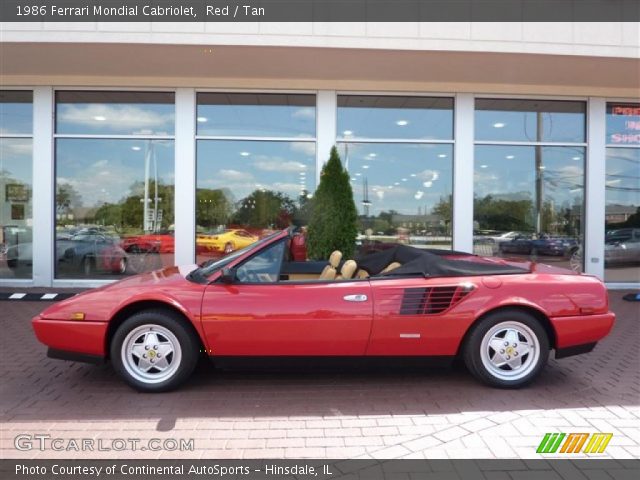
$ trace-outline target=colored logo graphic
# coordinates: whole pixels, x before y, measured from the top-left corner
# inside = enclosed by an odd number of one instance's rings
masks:
[[[576,453],[599,454],[604,452],[613,435],[612,433],[595,433],[590,435],[589,433],[572,433],[568,434],[562,433],[546,433],[536,451],[538,453]]]

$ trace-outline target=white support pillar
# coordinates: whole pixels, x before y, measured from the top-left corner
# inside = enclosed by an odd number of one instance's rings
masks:
[[[196,123],[196,99],[195,90],[191,88],[178,88],[176,92],[175,159],[175,217],[174,221],[175,229],[175,265],[193,264],[195,260],[195,227],[196,169],[196,147],[195,143]]]
[[[474,98],[472,94],[460,93],[455,96],[454,127],[454,136],[455,140],[454,151],[453,180],[453,248],[460,251],[473,252],[473,232],[474,158]]]
[[[56,212],[55,191],[54,186],[55,182],[53,125],[54,107],[54,96],[52,87],[35,87],[33,93],[33,194],[32,199],[33,227],[32,240],[33,286],[51,286],[53,281],[55,253],[54,238]]]
[[[337,128],[337,96],[335,91],[331,90],[318,91],[317,98],[316,121],[316,133],[317,137],[316,156],[316,182],[319,183],[320,173],[323,165],[328,161],[331,148],[336,144]]]
[[[584,268],[586,273],[593,274],[604,280],[605,201],[606,149],[606,101],[602,98],[589,98],[587,110],[587,145],[585,182],[584,247]]]

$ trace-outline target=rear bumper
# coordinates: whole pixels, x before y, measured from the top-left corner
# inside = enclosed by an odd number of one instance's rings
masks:
[[[551,322],[556,334],[556,350],[562,351],[571,347],[579,347],[594,344],[609,334],[615,322],[615,315],[612,311],[605,314],[559,317],[551,318]],[[578,353],[584,353],[590,350],[586,350]]]
[[[68,356],[72,354],[82,356],[102,358],[106,357],[105,346],[105,340],[108,324],[104,322],[72,321],[45,319],[38,315],[32,319],[32,325],[37,338],[42,343],[48,346],[53,353],[53,358],[62,358],[55,352],[65,352]]]

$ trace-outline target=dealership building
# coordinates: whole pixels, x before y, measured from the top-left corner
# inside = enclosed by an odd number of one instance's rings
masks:
[[[640,29],[638,23],[364,23],[35,23],[0,23],[0,287],[79,287],[100,285],[125,276],[170,265],[200,263],[246,246],[267,232],[290,225],[306,226],[313,211],[313,195],[331,148],[335,145],[350,176],[358,212],[358,247],[372,250],[393,243],[529,258],[597,275],[613,288],[640,286]]]

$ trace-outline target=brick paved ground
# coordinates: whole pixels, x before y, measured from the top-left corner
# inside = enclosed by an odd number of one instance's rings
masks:
[[[157,395],[137,393],[125,386],[108,366],[91,366],[47,359],[44,346],[35,341],[28,322],[31,316],[47,306],[46,302],[0,302],[0,458],[54,458],[59,457],[100,458],[140,457],[147,458],[260,458],[264,457],[371,458],[537,458],[536,448],[545,432],[611,432],[615,434],[603,457],[640,458],[640,304],[621,301],[624,292],[611,291],[612,308],[619,316],[614,332],[589,355],[551,362],[539,380],[531,388],[515,391],[496,390],[479,385],[462,369],[421,372],[308,372],[260,373],[220,372],[203,363],[192,380],[178,392]],[[113,439],[143,438],[143,447],[150,438],[194,439],[195,450],[186,452],[126,451],[63,452],[34,450],[23,452],[14,449],[14,436],[21,434],[47,434],[54,438],[91,438],[108,446]]]

